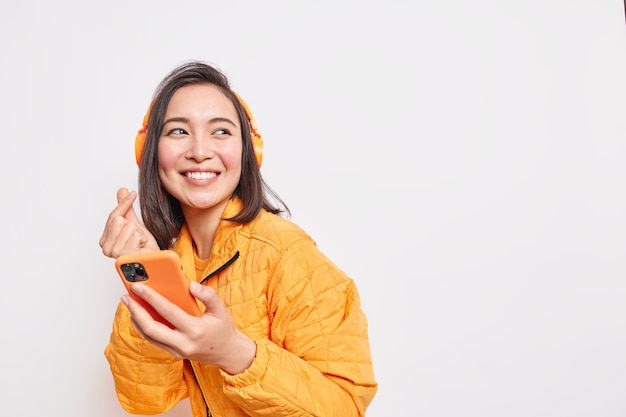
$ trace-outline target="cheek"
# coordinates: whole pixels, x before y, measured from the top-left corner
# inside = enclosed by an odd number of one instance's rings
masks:
[[[157,158],[159,169],[159,171],[166,171],[171,168],[175,166],[175,163],[177,158],[177,154],[173,149],[169,149],[168,147],[163,145],[163,142],[160,142],[157,149]]]
[[[234,143],[230,146],[227,146],[222,149],[220,155],[223,163],[227,168],[232,169],[241,169],[242,147],[241,143]]]

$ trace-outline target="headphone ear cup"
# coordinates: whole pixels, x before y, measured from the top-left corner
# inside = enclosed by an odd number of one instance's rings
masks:
[[[142,154],[145,144],[147,132],[147,128],[149,115],[149,109],[143,118],[142,126],[137,132],[135,140],[135,156],[138,167],[140,164]]]
[[[251,140],[258,167],[259,169],[261,167],[263,155],[263,141],[261,135],[258,131],[256,123],[251,111],[246,102],[240,95],[233,90],[231,90],[242,106],[247,117],[250,125]]]
[[[253,148],[257,163],[258,167],[260,168],[262,163],[263,155],[263,142],[262,137],[256,134],[252,134],[251,136]]]
[[[145,132],[141,133],[138,132],[136,136],[135,143],[135,152],[136,162],[139,167],[140,163],[141,157],[143,150],[143,148],[145,144],[145,139],[146,135]]]

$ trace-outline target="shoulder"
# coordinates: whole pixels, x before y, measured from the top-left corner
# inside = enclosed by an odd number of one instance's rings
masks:
[[[249,239],[259,240],[269,245],[279,248],[286,248],[298,242],[307,244],[316,245],[313,239],[298,225],[289,219],[268,212],[263,210],[252,222],[248,223],[246,227],[242,229],[242,232],[248,234]]]
[[[276,272],[287,271],[287,279],[311,278],[317,275],[322,275],[326,278],[319,282],[335,278],[343,280],[345,275],[320,249],[314,239],[298,225],[289,219],[263,211],[253,222],[249,223],[247,228],[248,234],[247,238],[249,243],[248,249],[255,252],[259,255],[257,261],[265,256],[271,257],[272,270]]]

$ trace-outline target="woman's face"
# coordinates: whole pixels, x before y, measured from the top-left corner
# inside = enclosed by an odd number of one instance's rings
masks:
[[[180,202],[186,216],[198,209],[213,209],[219,211],[220,215],[237,186],[241,177],[242,141],[241,128],[235,107],[216,85],[199,84],[185,86],[177,90],[172,97],[165,114],[163,127],[158,145],[158,156],[159,176],[166,190]]]

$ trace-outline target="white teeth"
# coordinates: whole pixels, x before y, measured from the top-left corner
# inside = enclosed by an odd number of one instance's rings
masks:
[[[188,178],[202,180],[210,178],[217,176],[217,174],[213,172],[187,172],[186,175]]]

